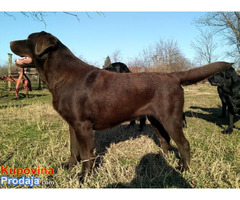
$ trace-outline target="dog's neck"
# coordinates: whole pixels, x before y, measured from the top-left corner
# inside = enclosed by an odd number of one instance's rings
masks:
[[[88,71],[97,70],[99,69],[95,67],[90,65],[89,65],[78,58],[73,54],[71,52],[69,55],[69,49],[65,55],[64,52],[66,51],[62,51],[61,55],[57,55],[59,56],[67,59],[64,59],[61,63],[55,62],[54,63],[51,61],[53,57],[55,57],[58,52],[59,51],[49,52],[47,58],[43,61],[42,65],[36,65],[36,67],[39,73],[42,80],[46,85],[50,92],[52,93],[63,83],[70,81],[75,77],[80,78],[84,76]],[[72,61],[70,60],[74,61],[76,62],[70,62]],[[76,60],[78,60],[77,64]]]

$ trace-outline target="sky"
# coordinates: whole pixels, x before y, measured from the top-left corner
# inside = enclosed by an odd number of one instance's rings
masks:
[[[214,9],[221,10],[220,3],[216,4],[212,4],[205,0],[195,2],[190,0],[175,1],[169,0],[163,4],[156,0],[149,0],[142,4],[140,0],[131,4],[129,0],[115,1],[106,0],[100,1],[89,0],[85,3],[80,5],[79,0],[77,5],[72,2],[74,0],[63,1],[57,4],[49,4],[50,0],[43,0],[35,5],[30,0],[14,1],[1,5],[0,16],[0,66],[6,64],[8,59],[8,53],[12,53],[9,47],[9,41],[26,39],[30,33],[44,31],[53,34],[77,56],[88,62],[97,66],[102,67],[107,56],[111,56],[115,51],[120,51],[121,62],[127,63],[137,57],[145,49],[161,40],[172,40],[176,41],[184,56],[192,62],[196,54],[191,46],[191,42],[193,42],[200,33],[198,29],[195,25],[194,20],[206,14],[208,8],[214,11]],[[30,11],[44,11],[46,25],[29,17],[24,16],[20,11]],[[79,20],[73,16],[62,13],[63,10],[72,12],[79,11],[74,14],[78,14]],[[225,4],[223,8],[227,9],[229,4]],[[13,54],[13,61],[18,57]],[[95,11],[101,9],[101,14]],[[198,12],[202,10],[207,10],[204,12]]]
[[[3,29],[0,32],[0,65],[6,64],[8,58],[7,54],[12,52],[9,47],[9,42],[15,40],[26,39],[28,35],[34,32],[46,31],[54,35],[72,51],[76,55],[91,63],[102,66],[106,57],[111,56],[113,52],[120,51],[120,58],[122,58],[122,62],[126,62],[139,56],[139,53],[143,50],[156,43],[160,40],[176,40],[183,53],[188,59],[192,60],[194,56],[194,51],[191,47],[191,43],[199,33],[198,29],[194,24],[194,20],[205,14],[202,12],[103,12],[99,13],[95,12],[78,12],[79,20],[75,17],[61,12],[46,12],[45,15],[46,26],[42,23],[24,15],[20,12],[0,12],[0,25]],[[15,54],[12,59],[16,59]]]

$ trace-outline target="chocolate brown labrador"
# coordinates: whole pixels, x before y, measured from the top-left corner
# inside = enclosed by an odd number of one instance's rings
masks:
[[[61,41],[51,34],[44,32],[30,34],[26,40],[13,41],[10,45],[12,51],[16,54],[26,58],[16,60],[16,64],[20,66],[34,64],[38,71],[42,79],[51,93],[53,98],[53,106],[56,110],[69,125],[70,133],[70,144],[71,154],[68,165],[70,167],[78,163],[76,162],[82,160],[82,170],[79,177],[82,178],[92,171],[94,159],[94,130],[101,130],[113,127],[125,121],[129,121],[135,119],[140,116],[147,116],[153,126],[160,141],[163,152],[168,153],[170,138],[177,144],[180,154],[180,166],[182,170],[188,170],[190,162],[190,150],[189,143],[184,136],[182,128],[182,117],[184,101],[184,93],[181,85],[190,85],[202,80],[218,72],[229,68],[233,63],[217,62],[186,71],[171,73],[116,73],[105,70],[101,70],[84,62],[75,56]],[[119,99],[121,100],[123,106],[119,107]]]
[[[106,70],[119,73],[132,73],[127,66],[127,65],[121,62],[114,62],[116,63],[112,63],[108,66],[102,69]],[[146,118],[147,117],[143,116],[139,118],[140,123],[139,128],[140,131],[142,131],[146,123]],[[129,125],[130,126],[134,126],[135,124],[135,120],[132,120]],[[121,100],[119,100],[120,102],[119,106],[121,106]]]

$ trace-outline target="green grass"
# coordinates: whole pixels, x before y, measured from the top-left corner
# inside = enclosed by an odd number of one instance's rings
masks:
[[[182,173],[178,172],[176,168],[178,161],[176,157],[176,151],[171,151],[167,157],[162,154],[155,137],[154,132],[149,124],[145,127],[143,131],[139,132],[137,126],[133,127],[128,127],[128,122],[109,130],[96,132],[95,137],[95,141],[96,153],[98,158],[99,166],[86,181],[84,184],[79,184],[78,177],[78,173],[81,169],[80,163],[70,171],[63,169],[61,163],[67,161],[70,154],[69,147],[69,139],[68,126],[54,110],[51,104],[51,96],[47,90],[30,92],[30,98],[24,98],[24,91],[21,92],[21,98],[18,100],[14,99],[14,93],[1,92],[0,101],[0,166],[8,166],[11,168],[50,168],[54,169],[54,175],[34,175],[35,178],[40,178],[41,181],[53,181],[54,185],[48,185],[34,186],[34,188],[127,188],[183,188],[187,187],[198,188],[239,188],[240,182],[240,132],[236,128],[231,135],[221,135],[222,127],[227,127],[228,119],[221,119],[217,116],[221,114],[221,107],[219,98],[215,88],[206,83],[185,87],[185,109],[188,126],[184,131],[186,137],[190,143],[191,149],[191,167],[190,171]],[[28,188],[28,186],[10,185],[0,185],[2,188]],[[240,121],[236,121],[235,125],[240,129]],[[12,174],[7,177],[17,177]],[[175,144],[172,141],[172,146],[176,148]]]

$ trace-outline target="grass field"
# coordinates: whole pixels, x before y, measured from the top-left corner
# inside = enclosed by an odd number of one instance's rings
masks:
[[[121,125],[110,130],[102,131],[97,131],[95,135],[95,141],[96,153],[99,166],[84,184],[79,184],[77,173],[82,169],[80,163],[70,171],[68,171],[61,167],[61,163],[67,161],[70,154],[69,147],[69,139],[68,126],[54,110],[51,105],[51,96],[47,90],[30,92],[30,98],[21,98],[18,100],[14,99],[14,93],[8,94],[1,92],[0,101],[0,166],[12,168],[38,168],[54,168],[54,175],[33,175],[45,183],[34,187],[35,188],[146,188],[240,188],[240,131],[235,129],[231,135],[225,135],[221,134],[222,129],[228,125],[228,119],[222,119],[218,118],[221,112],[221,107],[219,98],[215,88],[206,83],[185,87],[185,109],[188,127],[183,129],[186,137],[190,143],[191,149],[191,168],[189,172],[180,173],[175,169],[178,162],[176,151],[170,151],[168,157],[162,155],[161,150],[149,123],[140,133],[137,125],[133,127],[128,127],[128,122]],[[12,185],[5,185],[0,185],[3,188],[27,188],[30,186]],[[240,129],[240,121],[236,121],[235,125]],[[24,91],[21,91],[21,97],[24,97]],[[16,177],[16,175],[6,175],[9,177]],[[173,141],[171,146],[176,147]],[[25,176],[30,178],[30,174]]]

